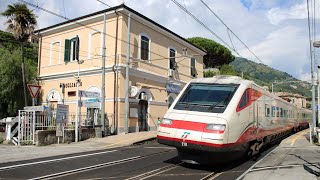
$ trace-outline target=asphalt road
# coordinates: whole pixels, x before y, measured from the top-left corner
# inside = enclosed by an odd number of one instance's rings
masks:
[[[117,148],[100,151],[90,152],[45,158],[25,161],[0,164],[0,179],[158,179],[182,179],[186,180],[190,179],[236,179],[256,162],[251,160],[236,161],[223,165],[215,166],[191,165],[181,162],[177,155],[176,149],[159,144],[154,141],[146,144]],[[265,150],[259,158],[261,158],[275,147],[275,146]]]

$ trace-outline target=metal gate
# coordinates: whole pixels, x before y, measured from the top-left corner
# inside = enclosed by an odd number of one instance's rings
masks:
[[[18,145],[30,145],[35,144],[35,127],[36,111],[24,110],[19,110],[19,115],[18,134]]]

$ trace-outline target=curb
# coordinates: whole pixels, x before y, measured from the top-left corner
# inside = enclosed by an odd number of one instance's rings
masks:
[[[132,143],[132,145],[139,145],[149,141],[152,141],[158,138],[155,137],[151,137],[151,138],[146,139]]]

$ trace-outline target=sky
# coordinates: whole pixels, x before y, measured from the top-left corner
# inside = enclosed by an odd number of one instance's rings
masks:
[[[244,45],[240,43],[235,36],[227,32],[227,28],[198,0],[177,0],[180,4],[194,15],[205,24],[226,43],[231,47],[233,46],[240,55],[256,62],[265,64],[275,69],[283,71],[301,80],[311,81],[311,66],[308,27],[307,0],[203,0],[254,53],[261,61],[258,60]],[[111,6],[115,6],[124,3],[131,8],[155,21],[174,32],[185,38],[198,36],[208,38],[224,45],[218,38],[205,29],[170,0],[100,0]],[[108,8],[109,7],[95,0],[26,0],[26,1],[71,19]],[[65,20],[33,7],[28,7],[34,11],[38,18],[38,29],[44,28],[65,21]],[[0,0],[0,13],[7,9],[7,5],[20,2],[16,0]],[[0,30],[6,30],[5,18],[0,16]],[[320,12],[316,12],[316,31],[318,31],[319,16]],[[320,57],[318,52],[320,49],[315,49],[316,56]],[[316,10],[320,8],[319,2],[316,2]],[[234,55],[238,56],[234,51]]]

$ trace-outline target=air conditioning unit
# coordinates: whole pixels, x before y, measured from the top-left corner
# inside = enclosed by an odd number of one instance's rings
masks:
[[[168,71],[168,75],[169,77],[173,77],[174,75],[174,70],[173,69],[169,69]]]

